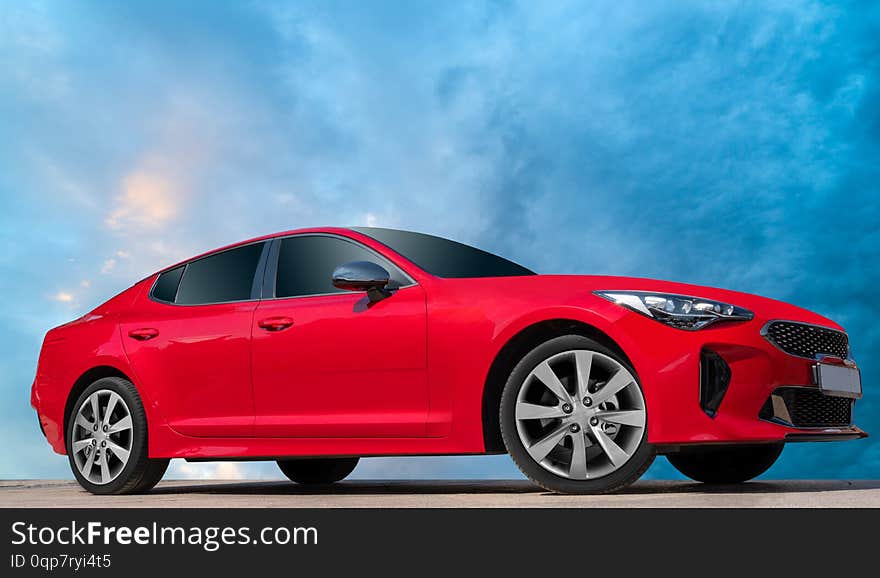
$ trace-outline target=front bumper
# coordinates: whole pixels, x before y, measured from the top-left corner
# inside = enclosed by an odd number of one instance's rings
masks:
[[[695,444],[757,443],[787,441],[828,441],[854,439],[868,436],[865,432],[854,425],[851,420],[812,424],[805,427],[776,418],[776,414],[768,414],[766,408],[774,393],[793,387],[823,397],[814,377],[815,360],[790,354],[782,350],[763,335],[760,328],[769,320],[757,318],[749,322],[720,324],[698,331],[683,331],[668,327],[637,314],[624,315],[617,323],[622,330],[641,337],[632,360],[641,379],[649,410],[649,442],[662,447]],[[706,371],[700,360],[707,352],[719,356],[729,368],[728,382],[722,396],[706,411],[706,388],[701,395],[701,378],[705,380]],[[840,403],[852,404],[853,400],[848,399]]]

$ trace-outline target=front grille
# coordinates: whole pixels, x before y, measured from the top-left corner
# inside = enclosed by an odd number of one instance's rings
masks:
[[[806,428],[829,427],[848,427],[852,425],[852,413],[853,399],[826,395],[817,389],[806,387],[783,387],[775,390],[764,405],[760,413],[760,418],[782,422],[793,427]]]
[[[845,359],[848,355],[848,338],[844,332],[801,323],[784,321],[775,321],[768,324],[765,330],[766,336],[771,342],[783,351],[792,355],[813,359],[818,354],[824,354],[833,355]]]

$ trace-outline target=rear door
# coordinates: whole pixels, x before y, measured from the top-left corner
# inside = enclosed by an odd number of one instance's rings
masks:
[[[253,329],[253,371],[256,420],[255,435],[276,437],[424,437],[428,405],[426,371],[426,307],[424,290],[391,262],[355,241],[331,235],[305,234],[277,240],[267,271],[267,287],[275,287],[257,307]],[[396,287],[391,296],[371,305],[364,292],[341,291],[331,284],[332,269],[349,261],[373,261],[388,270]]]
[[[261,290],[263,264],[268,243],[259,242],[212,254],[160,275],[147,297],[127,314],[121,324],[123,342],[132,367],[173,429],[183,434],[194,436],[253,436],[254,411],[251,378],[250,334],[253,317]]]

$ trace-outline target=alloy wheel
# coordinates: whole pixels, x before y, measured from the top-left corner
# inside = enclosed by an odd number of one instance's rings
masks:
[[[628,369],[614,359],[602,353],[586,350],[571,350],[553,355],[538,364],[528,375],[518,393],[515,408],[516,429],[520,440],[531,458],[544,469],[556,475],[573,480],[583,480],[601,478],[621,468],[638,451],[646,425],[645,403],[640,387]]]
[[[128,463],[132,448],[134,436],[131,412],[121,395],[105,388],[94,392],[85,399],[76,412],[71,445],[74,462],[81,475],[88,481],[97,485],[105,485],[117,478]]]

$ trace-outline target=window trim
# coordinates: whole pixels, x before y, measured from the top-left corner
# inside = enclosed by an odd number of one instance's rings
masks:
[[[332,237],[350,243],[383,260],[387,261],[397,268],[409,282],[392,290],[396,291],[418,285],[418,283],[406,269],[397,263],[393,259],[370,247],[356,240],[346,236],[332,233],[309,232],[293,234],[272,238],[272,246],[265,269],[262,300],[267,301],[274,301],[350,294],[359,292],[342,290],[337,292],[276,297],[278,265],[281,244],[285,239],[304,237]]]
[[[230,247],[191,259],[177,266],[166,269],[158,273],[150,288],[148,295],[149,300],[160,304],[179,307],[194,307],[254,302],[260,301],[265,279],[265,271],[269,253],[269,249],[275,239],[263,239]],[[152,295],[160,276],[179,267],[184,267],[174,298],[176,300],[181,285],[186,275],[187,270],[190,264],[234,250],[262,243],[263,247],[252,280],[250,298],[237,300],[186,304],[166,301],[157,299]]]

